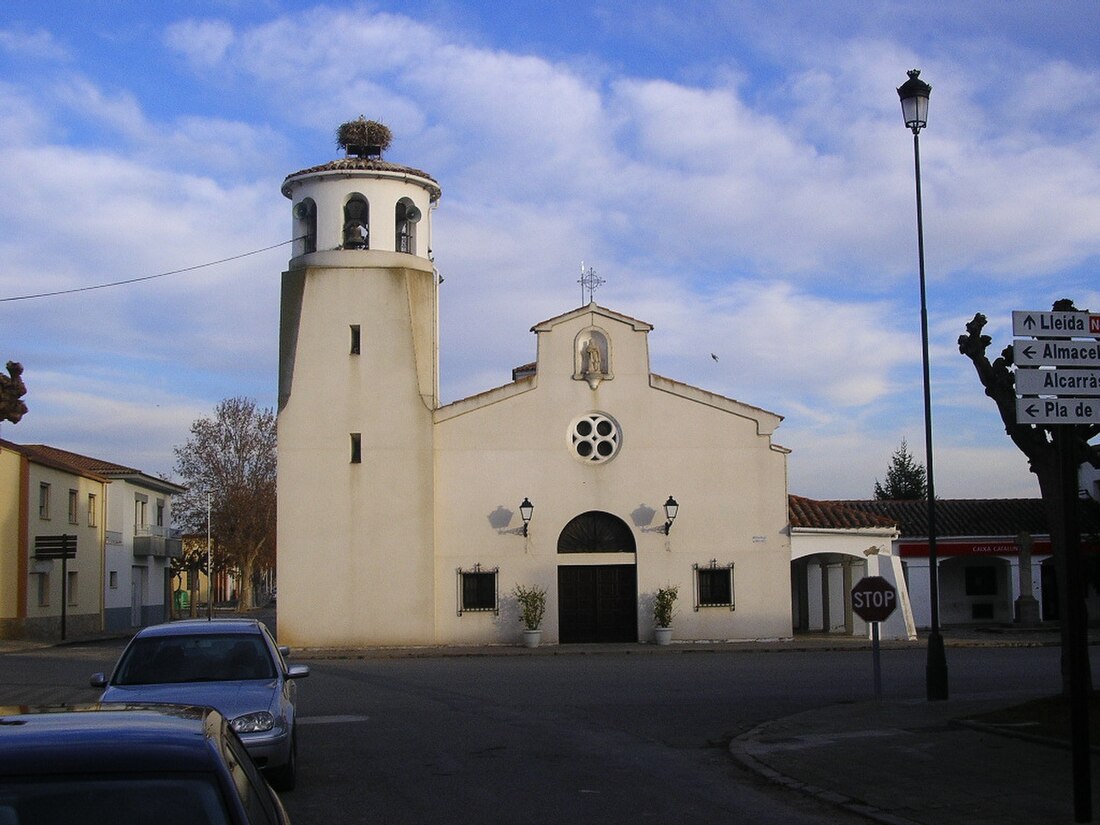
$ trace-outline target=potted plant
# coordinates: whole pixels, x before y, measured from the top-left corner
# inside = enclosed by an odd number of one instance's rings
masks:
[[[525,626],[524,635],[524,643],[526,647],[534,648],[538,646],[541,638],[540,626],[545,612],[546,600],[546,590],[536,585],[529,587],[517,584],[513,590],[513,594],[520,608],[520,619]]]
[[[658,645],[666,645],[670,643],[672,631],[671,624],[674,611],[674,605],[678,595],[678,586],[671,585],[658,589],[654,599],[653,612],[655,626],[656,641]]]

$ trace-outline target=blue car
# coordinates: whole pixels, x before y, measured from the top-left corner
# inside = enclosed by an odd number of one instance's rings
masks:
[[[0,707],[0,823],[7,825],[65,825],[73,822],[120,823],[143,825],[289,825],[283,807],[224,718],[212,708],[176,706],[113,706],[87,705],[32,709]]]
[[[221,712],[241,739],[256,764],[262,767],[277,790],[292,790],[296,781],[297,752],[296,715],[297,680],[310,674],[307,665],[286,665],[286,649],[278,647],[263,623],[248,619],[180,621],[143,628],[128,644],[109,679],[99,672],[91,677],[91,686],[104,688],[100,703],[163,703],[210,706]]]

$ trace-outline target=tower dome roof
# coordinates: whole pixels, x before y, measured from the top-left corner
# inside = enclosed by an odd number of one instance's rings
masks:
[[[401,174],[420,178],[428,184],[431,200],[438,200],[441,196],[441,188],[434,178],[422,170],[372,157],[347,157],[292,173],[285,178],[281,191],[287,197],[291,196],[290,181],[300,176],[331,172],[377,172]]]

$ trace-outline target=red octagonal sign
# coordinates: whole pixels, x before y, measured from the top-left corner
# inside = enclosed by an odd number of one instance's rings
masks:
[[[897,606],[897,592],[893,585],[880,576],[869,576],[860,580],[851,590],[852,606],[854,612],[867,622],[882,622],[891,615]]]

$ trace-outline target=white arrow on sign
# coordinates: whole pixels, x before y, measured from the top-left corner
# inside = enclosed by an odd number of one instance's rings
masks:
[[[1093,398],[1066,398],[1050,399],[1016,398],[1016,419],[1018,424],[1087,424],[1100,423],[1100,400]]]
[[[1014,339],[1013,345],[1014,361],[1019,366],[1059,366],[1100,367],[1100,341],[1079,341]]]
[[[1064,369],[1021,369],[1016,372],[1015,388],[1018,395],[1050,395],[1071,394],[1077,396],[1100,396],[1100,370]]]
[[[1013,336],[1030,336],[1046,338],[1100,337],[1100,314],[1078,311],[1062,312],[1020,311],[1012,311]]]

